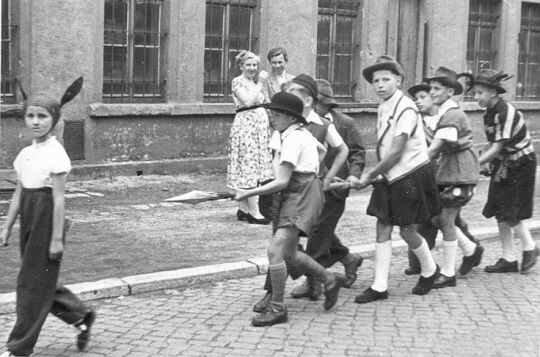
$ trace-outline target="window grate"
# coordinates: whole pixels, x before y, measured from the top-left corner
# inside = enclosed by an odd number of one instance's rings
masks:
[[[161,76],[161,68],[160,68],[162,40],[164,33],[161,28],[162,0],[105,0],[104,33],[103,90],[103,99],[107,102],[159,102],[163,101],[164,82]]]
[[[14,37],[16,34],[17,27],[13,22],[13,15],[12,2],[9,0],[2,0],[1,4],[2,8],[1,37],[1,101],[2,103],[6,102],[11,103],[15,102],[15,92],[14,88],[15,78],[15,68],[16,62],[12,61],[16,56],[14,47],[15,45]]]
[[[353,97],[354,84],[353,77],[353,68],[360,45],[357,43],[355,34],[357,26],[359,8],[361,3],[359,0],[319,0],[317,36],[316,77],[326,79],[333,85],[334,93],[337,98],[349,99]]]
[[[231,82],[233,78],[240,74],[239,70],[236,66],[235,57],[242,50],[257,51],[258,39],[255,35],[256,29],[255,9],[258,3],[254,0],[206,0],[206,20],[204,64],[204,102],[231,102]]]
[[[496,46],[496,40],[495,35],[498,23],[500,1],[488,0],[471,0],[469,10],[468,34],[466,59],[467,63],[467,72],[476,75],[480,70],[493,68],[495,57],[497,53]],[[467,94],[465,99],[473,99],[472,94]]]
[[[540,4],[528,3],[523,2],[522,5],[521,29],[519,35],[519,51],[517,84],[516,97],[520,100],[532,100],[536,101],[540,100],[540,84],[539,80],[540,76]]]

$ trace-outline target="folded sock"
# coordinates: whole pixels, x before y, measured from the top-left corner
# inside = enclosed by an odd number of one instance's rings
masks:
[[[375,276],[373,285],[370,287],[374,290],[380,292],[386,291],[388,288],[387,283],[388,285],[389,270],[391,261],[392,251],[392,243],[390,239],[382,243],[376,243],[375,256]]]
[[[457,240],[452,241],[443,241],[443,262],[441,268],[441,274],[442,274],[448,277],[452,277],[455,276],[455,263],[457,252]]]
[[[436,270],[436,265],[430,250],[424,238],[420,246],[412,250],[417,257],[420,263],[421,269],[421,276],[428,277],[434,274]]]

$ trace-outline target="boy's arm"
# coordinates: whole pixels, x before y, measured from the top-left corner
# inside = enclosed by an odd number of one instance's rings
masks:
[[[11,232],[12,227],[19,213],[20,205],[20,198],[22,189],[22,185],[20,181],[19,181],[13,194],[11,202],[9,208],[6,221],[0,234],[0,246],[7,246],[8,242]]]
[[[65,190],[67,174],[63,173],[61,174],[53,174],[52,176],[53,188],[52,186],[53,194],[53,226],[51,243],[49,249],[49,255],[50,259],[60,259],[63,252],[63,246],[65,215]]]
[[[294,167],[291,163],[287,162],[282,162],[279,166],[275,174],[276,178],[272,181],[262,186],[247,190],[237,190],[236,196],[233,198],[238,201],[245,199],[252,196],[263,195],[278,192],[284,190],[287,186],[291,178]]]
[[[378,176],[383,173],[387,171],[397,164],[402,157],[408,138],[408,136],[405,132],[394,138],[390,149],[387,156],[383,159],[374,167],[370,170],[364,172],[360,180],[359,190],[360,189],[365,187]]]
[[[480,165],[483,165],[490,162],[491,161],[498,155],[503,148],[505,144],[505,140],[501,140],[491,144],[488,150],[487,150],[480,156],[479,161]]]
[[[351,120],[348,126],[347,126],[345,142],[347,144],[349,151],[348,157],[349,169],[348,176],[346,180],[352,184],[357,183],[365,167],[366,159],[366,154],[365,150],[360,134],[353,121]]]
[[[428,149],[428,155],[430,160],[434,159],[439,153],[442,148],[444,144],[444,140],[439,138],[434,138],[431,144]]]
[[[343,143],[334,149],[337,149],[337,153],[328,172],[326,173],[324,181],[324,190],[328,190],[330,184],[341,168],[347,159],[349,151],[347,146]]]

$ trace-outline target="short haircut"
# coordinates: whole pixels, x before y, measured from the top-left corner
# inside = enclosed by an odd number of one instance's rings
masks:
[[[293,91],[301,96],[301,99],[306,99],[304,98],[311,97],[313,100],[313,106],[317,101],[319,99],[313,97],[310,91],[304,87],[298,84],[291,81],[287,82],[282,85],[282,90],[289,93]]]
[[[258,56],[252,52],[247,50],[242,50],[237,54],[235,58],[237,66],[239,68],[243,65],[246,60],[251,59],[255,59],[260,65],[260,60],[259,56]]]
[[[271,61],[272,58],[278,56],[282,54],[284,58],[285,62],[288,62],[288,56],[286,50],[282,47],[276,47],[274,48],[273,48],[268,52],[267,57],[268,61]]]

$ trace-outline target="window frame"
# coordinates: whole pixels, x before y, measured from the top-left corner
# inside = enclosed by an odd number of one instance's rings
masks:
[[[518,38],[519,47],[518,56],[518,65],[516,91],[516,100],[533,101],[540,101],[540,84],[536,84],[536,94],[527,95],[527,91],[528,83],[535,83],[535,82],[530,76],[531,55],[530,50],[531,42],[531,35],[534,31],[540,38],[540,3],[522,2],[522,9],[520,23],[520,30]],[[540,72],[540,52],[537,52],[537,63],[531,62],[538,67],[538,72]],[[532,13],[535,7],[538,9],[539,17],[535,18],[532,17]],[[522,50],[522,45],[523,36],[527,36],[526,43],[526,48]],[[524,12],[528,12],[528,14],[524,16]],[[524,73],[520,70],[524,67]]]
[[[104,23],[103,34],[104,38],[103,49],[103,72],[102,99],[103,103],[160,103],[166,100],[165,90],[166,86],[164,64],[166,60],[165,43],[167,32],[164,27],[164,0],[145,0],[145,3],[155,4],[159,5],[158,14],[157,32],[145,29],[144,34],[156,36],[158,44],[152,45],[145,44],[141,45],[136,45],[135,16],[136,0],[104,0]],[[153,81],[142,80],[141,84],[144,89],[150,82],[152,90],[141,93],[135,93],[135,87],[139,81],[136,80],[135,65],[136,57],[135,53],[137,48],[152,48],[157,49],[157,58],[155,62],[156,68],[152,67],[151,71],[157,73],[156,77],[152,75]],[[126,17],[126,27],[123,33],[125,34],[126,40],[125,44],[115,43],[114,37],[110,43],[106,43],[105,37],[109,31],[113,35],[118,32],[114,27],[108,29],[105,23],[105,8],[108,1],[112,3],[113,7],[116,1],[127,4]],[[119,80],[113,77],[109,78],[105,77],[106,51],[106,47],[124,47],[126,52],[122,78]],[[106,86],[112,86],[119,83],[124,85],[128,93],[122,93],[106,92]]]
[[[217,5],[222,7],[222,18],[220,35],[215,37],[221,40],[221,47],[213,47],[208,44],[210,38],[214,36],[212,30],[208,35],[207,26],[208,12],[205,21],[204,66],[203,91],[203,102],[210,103],[228,102],[232,101],[231,85],[232,79],[240,74],[238,69],[234,60],[231,61],[231,55],[234,54],[233,58],[237,54],[242,50],[247,50],[257,53],[260,39],[257,35],[259,32],[259,18],[256,10],[260,8],[260,0],[206,0],[205,4],[207,13],[212,6]],[[234,5],[240,8],[248,8],[250,12],[249,27],[249,32],[247,37],[242,39],[248,42],[248,48],[233,48],[230,31],[231,29],[231,9]],[[215,51],[220,52],[220,59],[219,63],[220,67],[219,80],[215,81],[207,77],[207,54]],[[208,90],[212,85],[221,86],[219,91]],[[213,62],[210,58],[210,67]],[[213,25],[211,22],[210,28],[211,30]],[[238,37],[237,40],[242,38]]]
[[[354,97],[354,92],[356,84],[355,77],[355,70],[358,59],[360,46],[360,38],[358,31],[360,15],[360,11],[362,4],[362,0],[345,0],[350,4],[354,5],[356,9],[340,9],[338,6],[338,0],[318,0],[317,27],[317,40],[316,63],[316,77],[326,79],[332,84],[334,91],[334,97],[338,100],[352,100]],[[351,42],[349,46],[350,53],[338,53],[337,32],[338,17],[343,17],[350,18],[352,22],[351,29]],[[349,75],[348,82],[340,83],[336,83],[335,79],[338,68],[336,67],[337,57],[350,56]],[[319,24],[322,16],[327,16],[331,16],[329,32],[329,43],[321,41]],[[328,75],[321,75],[321,66],[319,60],[323,57],[328,57]],[[339,92],[340,85],[348,85],[349,89],[348,93]],[[327,45],[327,52],[323,53],[321,50],[321,44]],[[331,5],[326,7],[325,3]]]
[[[19,2],[14,0],[2,0],[2,21],[4,16],[3,6],[6,2],[8,9],[7,20],[7,24],[2,23],[2,31],[6,26],[8,33],[7,39],[2,38],[2,48],[5,42],[9,43],[7,60],[9,65],[7,81],[2,74],[2,80],[0,98],[0,103],[5,104],[13,104],[17,102],[17,93],[16,80],[18,73],[19,65],[18,61],[19,55],[19,33],[20,25],[18,24],[19,16],[19,10],[18,6]],[[10,92],[4,92],[4,85],[10,85]],[[2,60],[4,60],[3,52],[2,54]]]

